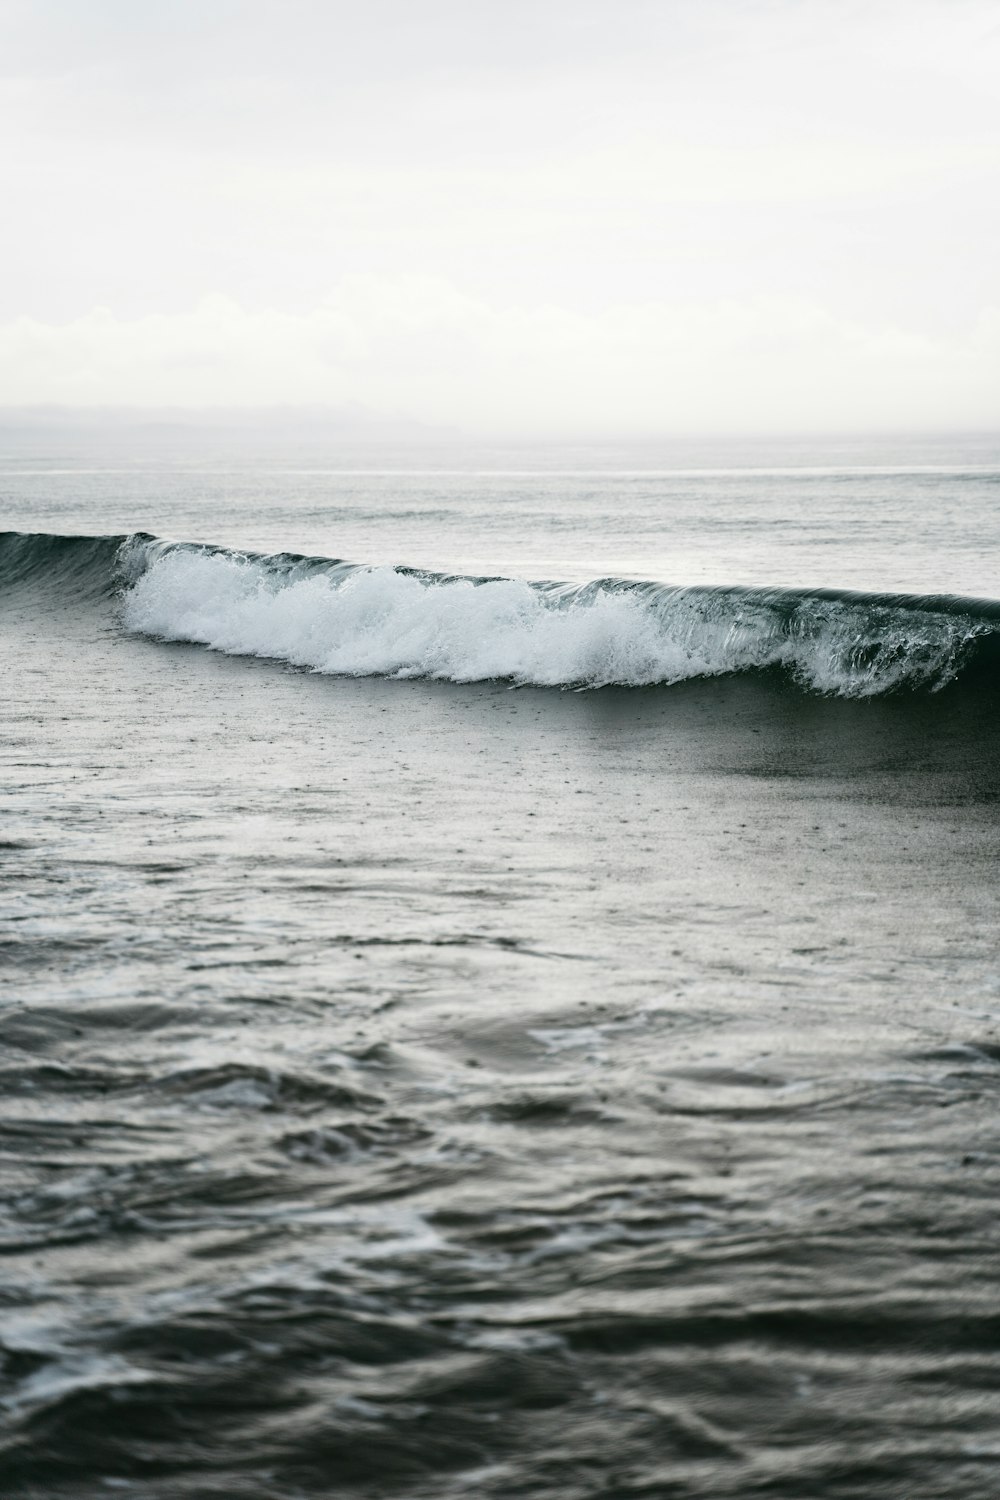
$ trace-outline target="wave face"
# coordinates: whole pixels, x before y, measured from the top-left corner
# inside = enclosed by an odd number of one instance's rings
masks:
[[[1000,602],[949,597],[726,587],[675,587],[612,578],[576,585],[499,578],[470,578],[283,554],[263,556],[200,544],[168,542],[142,534],[124,538],[31,537],[7,532],[0,548],[0,577],[90,585],[101,593],[117,585],[126,629],[166,640],[198,643],[225,653],[270,658],[325,674],[476,681],[559,687],[645,686],[738,672],[782,669],[800,686],[824,694],[861,698],[907,688],[940,689],[1000,637]]]
[[[20,585],[33,585],[54,596],[67,597],[98,597],[114,591],[122,547],[133,541],[140,544],[154,539],[143,536],[124,538],[120,536],[76,536],[59,534],[0,531],[0,587],[7,591]]]

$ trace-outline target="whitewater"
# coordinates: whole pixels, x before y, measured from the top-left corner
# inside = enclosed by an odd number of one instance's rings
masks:
[[[955,676],[972,643],[997,631],[1000,607],[986,602],[771,590],[679,588],[609,579],[583,585],[531,584],[522,580],[449,578],[395,568],[368,568],[315,560],[247,557],[222,551],[138,539],[124,542],[119,557],[123,572],[139,575],[124,594],[123,619],[128,629],[167,639],[196,642],[227,653],[275,658],[323,673],[437,678],[460,682],[503,680],[519,685],[589,687],[667,684],[701,676],[780,666],[805,687],[846,696],[867,696],[905,685],[939,687]]]

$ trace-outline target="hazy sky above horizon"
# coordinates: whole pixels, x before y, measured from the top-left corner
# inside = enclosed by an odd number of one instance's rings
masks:
[[[0,279],[0,404],[219,406],[356,402],[373,412],[482,431],[619,435],[730,431],[1000,427],[1000,3],[970,0],[382,0],[170,0],[0,0],[0,128],[3,132],[4,274]]]

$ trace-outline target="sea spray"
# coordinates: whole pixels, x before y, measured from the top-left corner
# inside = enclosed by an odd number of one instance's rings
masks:
[[[225,653],[273,658],[321,673],[358,676],[423,677],[461,682],[499,680],[518,685],[575,687],[644,686],[749,670],[783,668],[805,688],[846,697],[872,696],[903,687],[940,688],[957,674],[972,642],[998,631],[993,608],[970,601],[812,591],[664,586],[610,578],[577,587],[504,578],[474,579],[281,555],[269,558],[200,546],[158,543],[142,537],[124,545],[120,559],[129,581],[123,596],[123,623],[132,631],[166,639],[195,642]]]

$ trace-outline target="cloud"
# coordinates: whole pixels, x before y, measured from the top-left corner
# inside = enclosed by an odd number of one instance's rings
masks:
[[[482,427],[633,431],[768,426],[974,425],[995,418],[992,308],[1000,305],[1000,92],[992,0],[769,0],[508,0],[374,0],[361,8],[344,0],[180,0],[158,8],[125,0],[9,0],[0,9],[0,131],[17,145],[0,168],[6,230],[0,250],[0,400],[187,405],[364,401],[375,409]]]
[[[248,309],[229,297],[209,295],[188,311],[121,318],[101,308],[59,324],[20,317],[0,326],[0,403],[203,407],[359,403],[373,412],[486,433],[628,435],[705,431],[869,430],[920,426],[966,429],[1000,424],[1000,309],[987,309],[963,333],[947,338],[847,320],[808,300],[772,297],[686,303],[617,301],[593,313],[552,303],[499,307],[434,276],[347,276],[328,297],[308,310]]]

